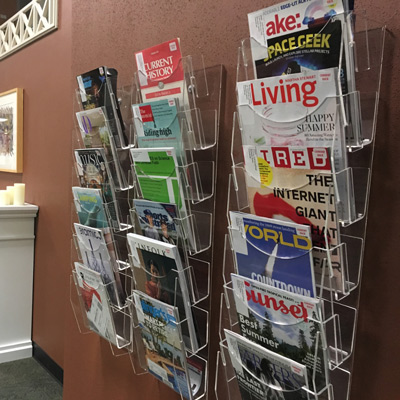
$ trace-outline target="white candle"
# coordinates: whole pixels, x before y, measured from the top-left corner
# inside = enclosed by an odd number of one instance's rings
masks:
[[[21,183],[17,183],[15,184],[14,185],[14,205],[23,205],[25,201],[25,184]]]
[[[9,204],[12,205],[14,204],[14,186],[7,186],[6,188],[9,195]]]
[[[9,205],[9,194],[7,190],[0,190],[0,205],[4,206],[5,205]]]

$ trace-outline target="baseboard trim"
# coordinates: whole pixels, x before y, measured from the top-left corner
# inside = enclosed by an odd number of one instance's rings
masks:
[[[10,362],[22,359],[32,357],[32,342],[30,341],[20,343],[14,343],[10,345],[5,345],[0,347],[0,363]]]
[[[33,341],[33,358],[41,364],[62,386],[63,384],[63,370],[45,351]]]

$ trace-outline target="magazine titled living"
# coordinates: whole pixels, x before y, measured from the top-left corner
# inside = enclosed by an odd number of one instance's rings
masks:
[[[154,298],[170,305],[174,305],[179,310],[179,321],[185,321],[182,325],[182,331],[186,347],[195,352],[198,347],[196,336],[195,322],[192,313],[190,295],[190,291],[188,287],[188,278],[184,270],[177,246],[140,235],[128,233],[127,239],[132,258],[134,278],[135,279],[136,289]]]
[[[343,268],[342,251],[335,246],[340,244],[339,227],[336,209],[336,198],[332,168],[330,149],[321,147],[316,148],[291,146],[285,147],[278,147],[258,146],[255,154],[246,154],[246,180],[250,212],[262,217],[273,218],[310,226],[313,246],[313,253],[314,271],[316,284],[328,289],[343,292],[345,288],[345,279]],[[331,272],[326,259],[330,260],[333,276],[329,277]],[[332,249],[329,254],[320,248],[327,248]]]
[[[348,167],[347,160],[345,131],[341,124],[341,107],[338,108],[337,67],[324,70],[316,71],[308,71],[296,74],[242,82],[237,82],[238,108],[240,118],[242,141],[245,153],[254,152],[254,147],[264,145],[277,147],[282,146],[327,147],[333,148],[334,168],[335,172],[343,171]],[[353,191],[349,177],[344,171],[334,176],[337,183],[340,220],[349,221],[354,218],[355,212]]]
[[[230,212],[231,226],[230,231],[233,249],[235,253],[236,265],[238,274],[257,280],[288,291],[316,298],[312,251],[311,228],[307,226],[268,218],[258,217],[254,215],[236,212]]]
[[[107,292],[100,273],[92,270],[80,263],[75,262],[75,268],[78,286],[83,303],[90,328],[97,333],[108,340],[115,345],[117,345],[117,337],[112,318],[112,314],[108,300]]]
[[[271,399],[278,400],[298,400],[309,399],[307,391],[309,385],[306,368],[304,365],[265,348],[253,342],[234,332],[224,329],[230,358],[235,371],[242,399],[259,400]]]
[[[145,350],[145,355],[148,368],[150,373],[182,395],[186,399],[191,399],[197,392],[201,384],[202,376],[202,371],[191,367],[191,364],[187,362],[186,358],[185,347],[179,325],[179,313],[177,308],[156,299],[139,291],[134,290],[133,293],[138,321]]]
[[[322,308],[320,300],[288,292],[232,273],[232,287],[238,318],[238,324],[242,335],[248,339],[270,350],[285,356],[306,366],[308,374],[308,381],[315,383],[318,392],[328,384],[328,352],[322,319]]]

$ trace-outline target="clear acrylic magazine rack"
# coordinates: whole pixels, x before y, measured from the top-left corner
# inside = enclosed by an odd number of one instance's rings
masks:
[[[211,308],[210,295],[211,279],[213,267],[213,247],[215,200],[215,189],[217,172],[218,140],[222,80],[223,69],[221,65],[209,67],[205,67],[203,57],[187,56],[181,59],[178,68],[184,72],[182,82],[175,85],[180,94],[166,97],[176,99],[177,112],[166,128],[168,132],[172,125],[178,126],[180,140],[164,140],[157,147],[175,147],[178,164],[176,170],[186,211],[178,213],[171,221],[180,232],[177,245],[180,250],[181,258],[186,268],[180,274],[184,274],[190,295],[192,312],[196,325],[196,337],[182,343],[188,362],[185,376],[192,381],[187,384],[193,389],[188,393],[181,390],[176,390],[182,398],[199,399],[208,398],[209,316]],[[133,166],[132,170],[134,186],[130,197],[131,208],[130,212],[133,229],[136,233],[142,234],[146,227],[146,222],[141,214],[134,206],[133,199],[144,199]],[[141,141],[140,135],[144,134],[145,124],[142,117],[133,111],[132,116],[134,131],[133,143],[138,147],[147,147],[145,141]],[[132,104],[149,103],[139,86],[140,72],[135,74],[132,92]],[[136,347],[142,355],[140,365],[136,370],[150,372],[144,356],[149,349],[144,348],[139,326],[135,323],[133,331],[142,348]],[[201,383],[191,375],[197,364],[202,372]],[[177,320],[177,328],[181,331],[186,331],[188,320]],[[180,366],[173,362],[172,370],[179,375]],[[163,88],[163,83],[157,82],[158,87]]]
[[[341,193],[340,186],[344,184],[349,195],[340,197],[341,204],[335,204],[338,217],[338,244],[330,247],[328,243],[319,247],[313,247],[310,251],[318,250],[322,254],[320,267],[323,273],[316,275],[317,294],[323,306],[323,319],[321,325],[321,334],[325,338],[329,361],[329,381],[327,387],[320,392],[311,390],[305,398],[349,400],[353,362],[365,240],[368,206],[381,75],[385,29],[380,24],[366,18],[365,13],[346,15],[348,35],[346,54],[354,65],[354,85],[351,91],[337,98],[340,117],[339,134],[346,137],[345,163],[339,166],[335,163],[335,170],[331,175],[333,184],[330,188],[331,195],[337,197]],[[237,296],[232,287],[230,273],[238,273],[235,254],[231,241],[233,227],[225,239],[224,276],[224,292],[221,296],[220,332],[221,348],[217,361],[216,382],[215,390],[218,398],[242,399],[223,329],[238,331],[238,317],[235,304]],[[258,118],[264,126],[276,128],[276,121],[270,121],[263,115],[259,116],[247,106],[241,105],[234,116],[231,154],[233,167],[229,182],[227,210],[249,213],[252,208],[247,195],[247,175],[242,147],[242,130],[246,123],[251,125]],[[237,74],[238,82],[256,78],[252,62],[252,47],[261,46],[250,38],[243,41],[239,51],[239,58]],[[341,284],[338,288],[336,276],[335,257],[340,259]],[[289,140],[286,144],[281,135],[275,143],[259,143],[262,145],[290,146]],[[333,155],[336,147],[334,141],[331,146]],[[277,393],[275,398],[287,398],[281,394]],[[259,382],[261,388],[266,382]],[[344,208],[348,213],[340,212]]]

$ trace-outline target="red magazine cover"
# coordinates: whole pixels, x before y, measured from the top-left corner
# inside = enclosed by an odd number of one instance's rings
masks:
[[[180,40],[177,38],[171,40],[135,53],[136,62],[140,87],[141,89],[143,102],[155,101],[161,98],[177,98],[181,101],[183,100],[184,86],[184,74],[182,62],[182,56],[180,48]]]

